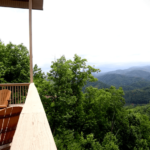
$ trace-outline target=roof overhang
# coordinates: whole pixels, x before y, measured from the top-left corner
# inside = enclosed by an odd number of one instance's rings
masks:
[[[25,9],[29,9],[29,0],[0,0],[0,6],[5,7],[22,8]],[[32,9],[39,10],[43,10],[43,0],[32,0]]]

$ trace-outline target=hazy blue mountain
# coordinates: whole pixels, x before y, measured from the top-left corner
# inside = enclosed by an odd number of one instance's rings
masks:
[[[145,71],[150,72],[150,66],[146,66],[142,67],[138,67],[141,69],[138,70],[142,70]]]
[[[150,81],[145,80],[141,81],[135,82],[129,85],[123,86],[122,87],[124,91],[134,90],[135,89],[139,89],[147,87],[150,87]]]
[[[92,74],[96,77],[102,76],[108,74],[118,74],[125,75],[129,73],[130,74],[129,72],[138,70],[143,71],[150,73],[150,66],[145,66],[141,67],[133,67],[126,69],[123,70],[121,69],[113,71],[102,73],[101,72],[97,74],[95,73],[96,74]]]
[[[141,89],[146,87],[150,87],[150,81],[144,80],[140,80],[140,81],[132,83],[133,84],[125,85],[121,86],[117,85],[116,88],[123,87],[121,88],[125,91],[128,91],[137,89]],[[90,86],[94,86],[92,87],[100,89],[105,88],[109,88],[111,85],[106,84],[100,81],[95,81],[97,82],[87,82],[87,85],[86,85],[82,88],[83,90],[84,91],[86,87]]]
[[[150,82],[146,80],[139,77],[131,77],[123,75],[117,74],[107,74],[102,76],[97,77],[99,81],[100,81],[106,84],[115,86],[117,87],[130,85],[132,84],[140,81],[141,82],[145,81],[146,82]]]
[[[150,75],[145,78],[150,81]]]
[[[141,66],[143,67],[139,66],[140,67],[137,66],[135,67],[129,67],[131,68],[127,69],[128,71],[137,70],[141,70],[145,71],[150,72],[150,66]]]
[[[148,76],[150,76],[150,72],[145,71],[141,70],[134,70],[130,71],[124,74],[124,75],[129,76],[136,77],[140,77],[146,79],[147,79]]]
[[[144,71],[150,73],[150,66],[146,66],[142,67],[132,67],[127,69],[121,70],[121,69],[114,71],[109,72],[106,74],[120,74],[124,75],[130,72],[140,70],[140,71]]]
[[[93,83],[93,87],[99,87],[98,85],[101,82],[105,83],[106,85],[110,86],[112,85],[116,87],[117,88],[122,87],[125,93],[125,96],[124,96],[126,103],[143,104],[145,104],[149,102],[150,100],[150,66],[146,66],[142,67],[132,67],[127,69],[121,70],[121,69],[104,73],[93,74],[99,81],[101,81],[94,84]],[[101,84],[100,88],[103,84],[101,83]],[[90,86],[90,83],[87,85]],[[94,86],[95,85],[97,86]]]

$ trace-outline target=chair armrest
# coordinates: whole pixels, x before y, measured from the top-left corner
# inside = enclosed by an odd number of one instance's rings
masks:
[[[9,104],[11,100],[10,98],[9,100],[7,100]]]

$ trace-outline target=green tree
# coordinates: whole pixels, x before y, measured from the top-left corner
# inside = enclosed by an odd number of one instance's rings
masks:
[[[123,97],[124,93],[122,88],[116,89],[113,85],[108,89],[99,89],[91,87],[87,87],[84,94],[82,91],[82,87],[86,84],[86,81],[90,80],[95,81],[96,79],[90,76],[91,72],[87,72],[92,68],[86,68],[88,71],[79,71],[83,68],[87,66],[82,62],[81,58],[75,55],[74,61],[66,61],[64,56],[57,60],[57,62],[53,62],[52,69],[48,74],[49,81],[47,81],[45,75],[39,67],[35,64],[34,71],[34,82],[38,90],[47,115],[48,120],[58,149],[71,150],[78,149],[84,150],[88,149],[95,150],[108,150],[112,149],[117,150],[128,150],[133,149],[142,150],[150,148],[150,135],[149,118],[145,116],[130,110],[130,111],[124,108],[125,101]],[[148,108],[142,112],[147,113]],[[75,65],[77,69],[75,72],[75,67]],[[83,79],[85,82],[84,84]]]
[[[126,126],[127,121],[128,120],[124,118],[126,117],[123,107],[125,100],[121,96],[124,94],[122,89],[117,89],[113,86],[109,88],[111,89],[99,89],[91,87],[88,87],[86,88],[84,96],[85,96],[83,105],[84,111],[84,123],[82,129],[85,135],[86,134],[94,133],[95,137],[98,141],[102,142],[104,137],[107,132],[111,132],[118,136],[117,133],[118,135],[119,130],[123,131]]]
[[[102,144],[104,150],[119,150],[119,148],[117,144],[118,144],[118,141],[114,135],[110,132],[108,132],[105,136],[103,141]]]
[[[0,83],[24,83],[29,82],[30,77],[29,58],[29,53],[26,47],[22,44],[18,45],[13,45],[15,44],[10,43],[6,45],[4,45],[0,40]]]
[[[40,97],[44,106],[48,104],[47,99],[48,94],[51,89],[51,84],[52,86],[51,82],[46,80],[47,77],[46,76],[44,72],[42,72],[42,69],[37,66],[39,65],[35,64],[35,66],[33,68],[33,81],[38,91]]]
[[[57,145],[57,149],[64,150],[88,150],[86,149],[91,150],[103,150],[101,144],[94,139],[94,135],[92,134],[87,135],[85,139],[82,132],[81,131],[81,136],[79,133],[78,138],[75,138],[74,133],[74,131],[72,130],[62,129],[60,130],[61,134],[59,136],[59,134],[54,137],[56,145]]]
[[[67,128],[71,130],[80,131],[81,129],[81,125],[84,119],[83,117],[82,119],[84,113],[82,103],[83,98],[84,98],[82,90],[82,88],[86,83],[88,81],[97,81],[97,79],[93,77],[92,72],[97,72],[101,70],[97,69],[96,69],[90,66],[86,66],[86,59],[81,59],[79,56],[75,55],[74,57],[74,61],[70,60],[66,61],[65,57],[63,56],[51,65],[52,70],[48,73],[48,79],[53,81],[55,83],[48,89],[50,89],[48,95],[52,96],[47,101],[51,107],[47,106],[45,106],[46,112],[47,110],[48,117],[50,121],[51,127],[53,134],[55,134],[56,129],[61,126]],[[83,67],[86,71],[80,71]]]

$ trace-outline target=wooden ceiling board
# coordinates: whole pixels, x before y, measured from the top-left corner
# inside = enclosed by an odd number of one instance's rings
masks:
[[[0,6],[4,7],[8,7],[17,8],[29,9],[29,0],[0,0]],[[32,9],[39,10],[43,10],[43,0],[32,0]]]

